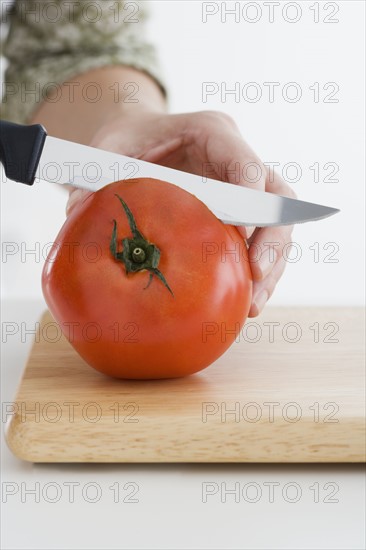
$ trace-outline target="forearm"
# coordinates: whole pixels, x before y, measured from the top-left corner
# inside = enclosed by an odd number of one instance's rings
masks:
[[[166,92],[155,48],[146,38],[145,22],[148,15],[147,2],[134,2],[135,13],[133,18],[127,16],[126,9],[129,5],[122,0],[80,0],[69,15],[70,2],[63,0],[27,0],[27,2],[15,2],[9,18],[9,31],[3,49],[8,65],[4,76],[5,92],[2,102],[2,119],[22,123],[41,122],[50,134],[88,144],[100,126],[124,113],[159,110],[164,110],[164,96]],[[91,3],[99,15],[95,22],[86,19],[85,11]],[[47,15],[56,6],[61,15],[55,24]],[[53,90],[54,96],[46,97],[49,90]]]
[[[82,74],[63,84],[57,93],[57,98],[45,99],[33,113],[30,123],[39,123],[44,125],[50,135],[84,144],[88,144],[101,126],[121,115],[140,114],[144,112],[166,112],[166,103],[162,92],[156,81],[143,72],[126,66],[106,66]]]

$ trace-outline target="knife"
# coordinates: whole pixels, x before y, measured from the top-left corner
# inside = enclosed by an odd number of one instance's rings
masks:
[[[6,176],[11,180],[31,185],[38,180],[75,186],[94,192],[114,181],[139,177],[150,177],[169,182],[182,188],[196,196],[225,224],[262,227],[294,224],[322,219],[337,213],[338,209],[285,197],[180,171],[137,159],[49,136],[42,125],[22,125],[0,120],[0,161],[3,165]]]

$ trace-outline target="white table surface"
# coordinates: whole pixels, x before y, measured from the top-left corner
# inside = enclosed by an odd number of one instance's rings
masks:
[[[4,441],[4,423],[2,424],[1,481],[2,548],[7,549],[186,549],[194,548],[207,549],[365,549],[364,515],[365,511],[365,480],[362,465],[216,465],[196,464],[153,465],[33,464],[20,461],[11,454]],[[32,343],[31,335],[21,342],[20,334],[5,338],[2,334],[1,395],[3,403],[12,402]],[[27,302],[5,301],[2,306],[2,324],[25,322],[27,328],[33,327],[45,307],[42,302]],[[226,503],[223,498],[224,492],[234,488],[239,487],[239,502],[235,502],[235,495],[228,493]],[[204,487],[217,491],[203,502]],[[35,488],[37,495],[31,493]]]

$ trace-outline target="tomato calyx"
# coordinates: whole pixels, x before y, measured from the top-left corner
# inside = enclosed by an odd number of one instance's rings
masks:
[[[150,272],[149,281],[144,289],[148,288],[155,274],[159,278],[174,297],[174,295],[164,276],[158,268],[160,257],[160,251],[156,245],[148,241],[138,229],[132,212],[122,198],[118,194],[114,194],[119,200],[126,214],[133,237],[133,238],[122,238],[123,249],[122,252],[118,252],[117,233],[117,222],[113,219],[113,228],[110,246],[110,250],[115,260],[123,263],[127,273],[147,270]]]

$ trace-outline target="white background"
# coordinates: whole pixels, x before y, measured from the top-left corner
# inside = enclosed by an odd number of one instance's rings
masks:
[[[289,161],[300,165],[303,177],[293,186],[299,198],[341,208],[341,213],[329,219],[296,227],[293,240],[301,246],[302,259],[289,265],[271,300],[271,304],[358,305],[363,304],[364,244],[364,2],[296,2],[302,13],[296,24],[285,21],[295,17],[294,7],[282,12],[285,2],[276,7],[273,24],[269,20],[269,8],[259,1],[244,16],[255,19],[255,8],[263,11],[257,23],[248,23],[242,14],[238,23],[229,14],[223,23],[222,2],[216,3],[220,11],[202,23],[202,2],[169,2],[150,2],[153,12],[149,28],[150,39],[157,44],[169,91],[171,111],[176,112],[212,109],[225,111],[235,119],[245,138],[264,161],[280,162],[280,171]],[[312,466],[135,466],[48,466],[23,464],[3,449],[3,470],[6,481],[99,483],[103,491],[102,501],[93,505],[78,497],[75,505],[62,500],[58,504],[22,502],[15,496],[3,510],[7,526],[3,542],[5,548],[297,548],[357,549],[365,547],[362,526],[364,487],[360,467]],[[28,256],[22,262],[21,247],[42,247],[54,239],[63,222],[66,196],[63,190],[51,185],[30,188],[8,182],[1,185],[2,240],[19,245],[19,253],[2,262],[4,319],[36,321],[43,307],[40,282],[43,257]],[[294,505],[280,498],[271,503],[264,499],[255,504],[212,501],[201,503],[201,485],[203,481],[225,482],[272,481],[300,483],[305,496]],[[13,399],[30,344],[17,345],[14,341],[4,351],[3,398],[9,402]],[[257,103],[218,94],[202,101],[203,82],[215,82],[231,90],[238,81],[241,89],[249,82],[258,83],[263,96]],[[132,480],[140,484],[140,504],[113,504],[110,484]],[[315,482],[323,483],[334,481],[340,486],[339,503],[314,503],[308,488]],[[296,103],[283,100],[282,89],[288,82],[296,82],[302,89],[302,98]],[[335,183],[323,179],[330,171],[322,168],[327,162],[339,165]],[[326,244],[335,242],[337,263],[325,262]],[[322,89],[328,83],[334,83],[340,88],[334,97],[336,103],[323,102],[333,88]],[[278,82],[273,102],[268,101],[268,89],[263,82]],[[319,102],[314,102],[314,92],[308,88],[317,82],[321,88]],[[308,168],[315,163],[320,165],[320,182],[314,182],[314,172]],[[314,262],[313,243],[319,243],[320,261]],[[314,23],[314,11],[309,8],[318,4],[320,22]],[[324,23],[325,16],[339,19],[338,23]],[[333,6],[339,7],[339,12],[332,16]],[[226,2],[227,9],[235,2]]]

